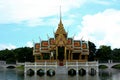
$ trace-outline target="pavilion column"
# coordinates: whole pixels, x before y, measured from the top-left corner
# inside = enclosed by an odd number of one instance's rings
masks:
[[[73,53],[71,53],[71,60],[73,60]]]
[[[79,60],[81,60],[81,52],[79,55]]]
[[[51,62],[52,58],[50,52],[49,55],[49,59]]]
[[[58,47],[56,47],[56,60],[59,60],[57,59],[58,57]]]
[[[68,60],[70,60],[70,51],[69,49]]]
[[[65,48],[65,52],[64,57],[66,62],[66,46]]]
[[[88,55],[85,55],[85,59],[87,62],[88,56]]]
[[[52,53],[54,52],[50,53],[50,56],[51,60],[54,60],[54,53]]]
[[[35,54],[35,63],[37,60],[37,58]]]
[[[55,59],[54,57],[55,57],[53,52],[52,56],[52,60],[56,60]]]
[[[43,54],[41,52],[40,58],[41,56],[41,60],[43,60]]]

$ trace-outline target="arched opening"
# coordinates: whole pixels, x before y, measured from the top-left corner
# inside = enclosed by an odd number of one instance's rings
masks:
[[[76,70],[72,69],[71,68],[68,72],[68,75],[73,76],[77,75],[76,74]]]
[[[89,74],[92,76],[96,75],[96,70],[93,68],[91,68]]]
[[[51,69],[50,68],[47,72],[47,75],[50,76],[54,76],[55,75],[55,71]]]
[[[82,67],[78,72],[80,76],[84,76],[86,73],[86,69],[85,71]]]
[[[44,70],[40,69],[37,71],[37,75],[42,76],[45,74]]]
[[[34,71],[32,69],[28,69],[30,70],[27,70],[27,75],[32,76],[34,75]]]
[[[7,66],[6,68],[12,69],[16,67],[14,66]]]

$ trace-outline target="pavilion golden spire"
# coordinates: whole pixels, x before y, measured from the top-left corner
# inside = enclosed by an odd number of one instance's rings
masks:
[[[60,7],[60,21],[58,25],[58,27],[55,34],[58,35],[58,34],[62,34],[67,35],[67,34],[62,23],[62,18],[61,9],[61,5]]]

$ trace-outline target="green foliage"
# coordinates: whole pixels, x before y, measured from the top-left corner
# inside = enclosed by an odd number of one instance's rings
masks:
[[[4,49],[6,50],[1,50],[0,53],[0,60],[4,60],[8,63],[15,63],[16,61],[16,57],[14,51],[12,50]]]
[[[20,70],[24,70],[24,65],[22,65],[20,66],[15,67]]]
[[[9,64],[13,64],[17,61],[16,60],[15,58],[9,57],[10,58],[6,59],[6,63]]]
[[[120,64],[119,64],[112,66],[113,67],[111,68],[120,69]]]
[[[16,61],[21,62],[26,62],[24,61],[33,62],[34,61],[34,57],[32,51],[34,49],[27,47],[23,47],[25,48],[19,48],[12,50],[4,49],[6,50],[1,50],[0,53],[0,60],[4,60],[8,63],[15,63]]]
[[[105,65],[101,65],[100,64],[99,69],[104,69],[109,68]]]
[[[89,41],[88,43],[89,45],[89,55],[88,59],[89,61],[93,61],[95,57],[95,55],[96,47],[94,43]]]
[[[25,48],[18,48],[14,50],[16,54],[17,61],[20,62],[25,62],[25,61],[29,62],[33,62],[34,61],[34,57],[32,51],[34,49],[27,47],[23,47]]]
[[[111,54],[112,56],[111,51],[112,51],[110,46],[103,45],[101,46],[100,47],[97,52],[96,55],[96,57],[100,60],[107,60],[111,59]]]
[[[112,50],[112,59],[118,61],[120,61],[120,49],[115,48],[115,49]]]

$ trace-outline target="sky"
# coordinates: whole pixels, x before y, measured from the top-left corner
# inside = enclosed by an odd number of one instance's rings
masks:
[[[99,49],[100,45],[104,45],[111,46],[112,49],[116,48],[120,48],[120,0],[0,0],[0,50],[6,49],[13,49],[21,47],[31,47],[33,46],[33,42],[40,42],[40,40],[48,40],[48,36],[50,37],[54,37],[54,33],[56,30],[58,26],[60,15],[60,6],[61,4],[62,21],[65,29],[68,33],[68,36],[77,40],[81,40],[81,39],[95,43],[96,47]]]

